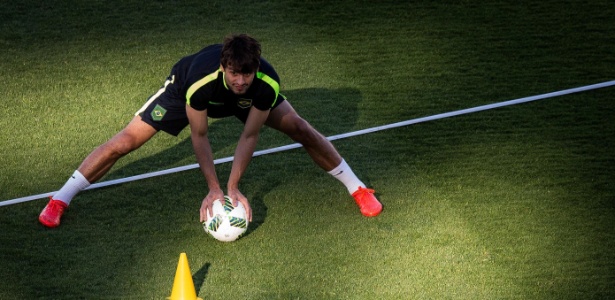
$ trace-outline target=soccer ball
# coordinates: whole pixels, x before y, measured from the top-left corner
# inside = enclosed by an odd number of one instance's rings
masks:
[[[245,208],[240,202],[238,206],[234,206],[230,197],[225,196],[224,201],[216,200],[213,203],[213,216],[210,217],[208,210],[207,219],[203,224],[204,230],[213,237],[219,241],[228,242],[234,241],[239,238],[242,234],[246,232],[248,225],[248,221]]]

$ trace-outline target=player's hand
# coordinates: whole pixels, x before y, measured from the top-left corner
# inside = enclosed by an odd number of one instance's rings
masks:
[[[222,200],[222,202],[224,198],[224,194],[221,189],[218,189],[214,190],[210,190],[206,197],[203,199],[202,204],[200,208],[200,221],[201,223],[206,221],[208,212],[209,212],[209,216],[213,216],[213,202],[216,200]]]
[[[252,222],[252,211],[249,203],[246,197],[237,189],[229,189],[227,195],[228,196],[232,199],[234,207],[235,206],[237,206],[239,201],[243,205],[246,211],[246,214],[249,222]]]

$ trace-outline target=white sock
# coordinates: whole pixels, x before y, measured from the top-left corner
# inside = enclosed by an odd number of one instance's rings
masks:
[[[78,193],[89,186],[90,184],[86,178],[77,170],[73,174],[67,181],[63,187],[56,193],[51,197],[55,200],[59,200],[69,205],[73,197]]]
[[[339,166],[328,172],[330,174],[344,184],[348,190],[350,194],[354,193],[359,187],[366,187],[362,181],[357,177],[349,166],[344,159],[343,159]]]

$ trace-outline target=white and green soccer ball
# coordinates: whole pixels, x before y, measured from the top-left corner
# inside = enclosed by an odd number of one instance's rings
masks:
[[[211,218],[208,210],[207,219],[203,224],[205,231],[217,240],[225,242],[229,242],[237,240],[240,236],[246,232],[248,225],[248,220],[244,206],[239,202],[237,206],[233,206],[232,200],[228,196],[224,196],[224,201],[216,200],[213,203],[213,215]]]

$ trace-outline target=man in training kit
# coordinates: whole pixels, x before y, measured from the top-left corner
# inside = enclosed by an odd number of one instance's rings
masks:
[[[239,189],[239,182],[253,155],[261,127],[266,125],[284,133],[303,146],[316,164],[343,183],[358,205],[362,214],[369,217],[377,216],[382,211],[382,204],[373,196],[374,191],[367,188],[358,178],[330,142],[297,114],[291,105],[279,91],[279,78],[273,67],[262,56],[259,42],[246,34],[228,36],[222,44],[211,45],[194,54],[184,57],[175,64],[163,87],[146,102],[127,126],[108,141],[89,154],[61,189],[51,197],[49,202],[39,216],[40,223],[47,227],[59,227],[61,217],[75,195],[105,175],[118,159],[141,146],[161,130],[176,136],[189,124],[193,149],[200,168],[205,177],[209,192],[203,200],[200,209],[200,222],[205,221],[214,201],[224,197],[215,169],[212,150],[208,138],[208,117],[219,118],[234,116],[245,124],[235,150],[234,157],[227,185],[227,195],[236,202],[241,202],[246,209],[248,220],[252,220],[252,212],[248,201]]]

